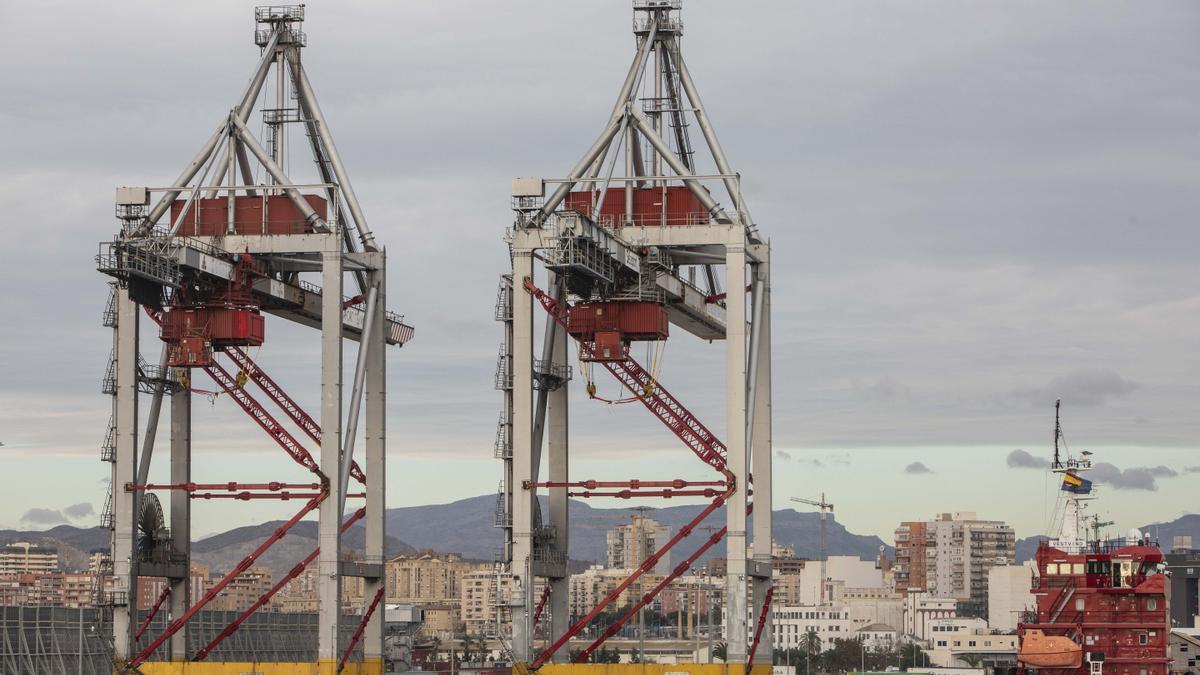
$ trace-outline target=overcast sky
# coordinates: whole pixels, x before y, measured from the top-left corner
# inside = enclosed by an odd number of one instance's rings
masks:
[[[896,521],[962,509],[1013,522],[1021,537],[1043,530],[1053,490],[1033,464],[1050,453],[1053,400],[1063,398],[1068,441],[1113,465],[1096,474],[1108,484],[1101,509],[1125,528],[1193,511],[1200,439],[1200,297],[1195,266],[1200,247],[1200,5],[1190,2],[720,2],[687,0],[683,51],[758,222],[774,250],[776,507],[793,495],[827,493],[850,530],[890,537]],[[511,177],[564,175],[601,130],[633,53],[629,2],[494,2],[309,3],[305,63],[372,227],[390,255],[389,301],[417,327],[417,340],[390,355],[390,504],[442,502],[495,491],[501,467],[490,455],[500,397],[491,384],[500,333],[491,316],[496,283],[507,264],[504,245]],[[0,3],[0,196],[9,236],[0,250],[3,320],[0,345],[0,528],[95,523],[108,475],[97,454],[110,407],[99,389],[111,338],[99,322],[107,288],[92,259],[98,242],[114,233],[113,186],[168,184],[234,103],[258,58],[249,3],[47,3]],[[573,405],[573,470],[579,478],[695,477],[705,470],[640,408],[613,409],[584,399],[577,385]],[[303,477],[229,402],[196,400],[196,480],[277,480]],[[666,350],[662,379],[712,426],[722,428],[721,349],[679,333]],[[272,320],[259,360],[307,405],[317,403],[317,334]],[[198,533],[281,516],[283,508],[203,504],[195,508]],[[296,137],[293,169],[303,172],[303,138]],[[148,327],[144,353],[158,354]]]

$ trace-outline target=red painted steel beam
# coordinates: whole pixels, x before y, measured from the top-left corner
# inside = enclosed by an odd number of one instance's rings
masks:
[[[687,571],[705,552],[724,538],[727,532],[727,526],[715,532],[685,560],[678,565],[654,587],[649,591],[628,611],[611,626],[607,631],[576,657],[575,662],[581,662],[621,628],[626,623],[636,616],[637,612],[648,604],[672,582]],[[753,510],[752,506],[747,510],[748,515]]]
[[[364,632],[367,624],[383,597],[385,588],[381,586],[375,595],[367,610],[364,614],[355,632],[352,636],[338,663],[338,671],[340,672],[344,667],[352,651]]]
[[[662,557],[674,546],[692,533],[694,528],[700,524],[704,519],[722,505],[733,492],[733,487],[721,495],[699,513],[696,517],[680,528],[679,532],[662,547],[646,558],[638,568],[608,594],[586,615],[575,623],[548,648],[531,663],[531,669],[539,669],[560,648],[581,631],[609,605],[613,602],[630,586],[644,574],[652,569]],[[606,636],[597,642],[597,645],[608,637]]]
[[[727,483],[723,481],[690,481],[678,479],[664,481],[644,480],[635,479],[628,481],[604,481],[590,480],[567,482],[557,482],[553,481],[541,482],[534,482],[524,481],[523,486],[527,488],[583,488],[591,490],[599,488],[628,488],[632,489],[651,488],[667,488],[680,489],[690,487],[727,487]]]
[[[618,362],[601,362],[626,388],[704,462],[718,471],[725,470],[727,450],[721,441],[688,409],[633,358]]]
[[[200,492],[191,493],[190,498],[206,500],[221,499],[227,499],[244,501],[257,500],[273,500],[286,501],[294,499],[313,499],[322,493],[295,493],[287,491],[282,492],[268,492],[264,493],[244,492],[229,493],[225,492],[214,493]],[[357,495],[346,495],[350,497]]]
[[[244,351],[237,347],[230,346],[223,350],[254,383],[276,403],[285,414],[315,442],[320,443],[321,429],[318,423],[281,387],[254,361]],[[351,476],[360,483],[365,483],[365,476],[357,462],[352,460]]]
[[[126,665],[127,670],[134,669],[152,655],[154,651],[179,630],[230,583],[248,569],[265,551],[284,537],[291,528],[310,512],[317,508],[328,492],[322,491],[319,496],[311,500],[289,520],[277,529],[216,584],[197,602],[167,627],[165,631],[156,638]]]
[[[635,360],[626,355],[626,359],[619,362],[606,361],[602,363],[620,382],[703,461],[719,471],[725,470],[727,449],[710,430],[659,382]],[[566,306],[535,286],[527,277],[523,282],[524,288],[533,295],[554,320],[566,328],[568,315]],[[588,348],[585,343],[583,348],[586,352]]]
[[[684,573],[710,548],[718,543],[725,535],[728,528],[722,528],[713,534],[685,560],[678,565],[654,587],[643,595],[635,605],[614,623],[590,645],[576,656],[574,662],[583,662],[608,639],[617,632],[654,598],[673,581]],[[692,520],[686,527],[691,528],[699,524],[704,518]],[[722,499],[718,500],[714,505],[722,504],[729,495],[725,495]]]
[[[551,593],[551,588],[548,584],[543,590],[543,591],[534,612],[532,623],[536,632],[539,621]]]
[[[670,499],[674,497],[697,497],[714,498],[723,492],[714,488],[690,490],[674,490],[666,489],[654,491],[636,491],[628,490],[606,491],[569,491],[567,496],[583,498],[616,498],[621,499],[644,498],[657,498]]]
[[[135,642],[141,639],[142,636],[160,609],[163,603],[170,594],[170,585],[166,584],[155,603],[142,623],[137,630],[134,638]]]
[[[275,440],[294,461],[323,477],[316,462],[308,451],[244,389],[238,386],[234,378],[220,365],[202,368],[217,384]]]
[[[320,483],[282,483],[278,482],[260,483],[241,483],[237,482],[217,483],[189,483],[163,484],[148,484],[144,485],[126,484],[126,490],[179,490],[192,492],[202,490],[226,490],[230,491],[247,490],[266,490],[275,491],[293,489],[299,489],[320,490]]]
[[[221,631],[217,636],[194,655],[193,660],[198,661],[205,659],[221,642],[238,630],[244,621],[257,611],[289,583],[300,575],[309,564],[316,559],[320,551],[319,546],[296,565],[282,578]],[[359,509],[341,526],[339,534],[343,534],[355,523],[366,515],[365,509]]]
[[[773,594],[773,586],[767,589],[764,601],[756,627],[752,642],[748,653],[746,665],[746,672],[748,673],[753,663],[754,657],[760,642],[761,635],[765,625]]]

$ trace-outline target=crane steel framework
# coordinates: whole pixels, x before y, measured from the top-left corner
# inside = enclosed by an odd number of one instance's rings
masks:
[[[506,536],[500,559],[511,579],[512,659],[524,669],[570,659],[569,642],[713,513],[724,510],[726,525],[696,545],[696,549],[573,659],[581,663],[723,537],[727,543],[726,616],[727,662],[747,666],[771,663],[771,398],[769,244],[761,237],[742,198],[740,177],[729,165],[681,53],[681,0],[633,0],[636,54],[603,132],[564,179],[514,179],[512,205],[517,219],[506,237],[513,271],[501,279],[495,316],[505,326],[495,382],[504,395],[494,454],[505,462],[496,521]],[[601,364],[629,393],[618,402],[641,403],[704,464],[718,473],[710,479],[581,480],[569,478],[568,419],[571,337],[581,364]],[[699,514],[652,554],[590,612],[573,623],[568,623],[568,501],[569,497],[630,499],[692,497],[707,501]],[[654,365],[644,366],[630,355],[631,341],[667,339],[668,323],[705,340],[725,340],[725,438],[724,442],[659,381]],[[716,173],[700,174],[689,134],[693,122],[702,134]],[[535,301],[547,312],[539,358],[534,358]],[[549,616],[546,647],[538,652],[534,639],[546,604]],[[763,506],[748,538],[749,496]],[[549,600],[535,598],[535,577],[548,578]],[[548,493],[548,524],[542,521],[538,490]],[[548,479],[540,477],[543,445],[547,448]],[[535,259],[546,274],[542,285],[535,279]],[[587,393],[598,399],[591,381]]]
[[[112,489],[104,521],[111,529],[114,590],[104,598],[112,613],[112,651],[117,669],[172,673],[170,662],[201,661],[313,561],[318,567],[317,672],[382,673],[383,619],[375,610],[383,594],[385,466],[386,345],[404,345],[414,330],[386,308],[386,257],[367,224],[299,55],[307,40],[303,31],[304,5],[256,7],[254,38],[262,56],[239,100],[178,178],[166,187],[117,188],[118,235],[100,246],[97,269],[115,279],[104,323],[113,329],[114,350],[103,390],[112,396],[113,415],[102,458],[111,463]],[[204,373],[305,472],[305,479],[200,483],[192,482],[192,396],[196,372]],[[197,499],[298,501],[302,506],[200,598],[189,598],[191,503]],[[319,546],[202,648],[189,652],[188,622],[297,523],[316,511]],[[320,412],[311,416],[241,348],[263,343],[263,312],[320,330]],[[286,137],[289,125],[303,128],[320,181],[298,184],[287,176]],[[169,483],[148,482],[163,399],[169,399]],[[148,618],[138,624],[135,594],[139,576],[165,577],[169,583]],[[140,356],[139,319],[144,308],[165,341],[157,367]],[[343,617],[342,577],[364,577],[366,603],[351,620]],[[339,536],[359,520],[366,526],[366,545],[361,561],[344,560]],[[349,399],[343,389],[343,339],[360,343]],[[261,97],[268,138],[260,143],[247,124]],[[301,433],[293,433],[246,388],[252,382]],[[353,458],[360,411],[364,410],[365,472]],[[169,619],[161,632],[147,630],[162,605]],[[159,492],[169,493],[169,528],[157,507]],[[351,274],[359,294],[347,299],[342,292],[345,274]],[[148,413],[139,415],[139,393],[151,396]],[[305,436],[320,448],[315,457],[299,439]],[[274,96],[262,92],[273,71]],[[366,501],[347,513],[347,498]],[[320,287],[300,276],[319,273]],[[259,663],[254,671],[271,672],[269,665]],[[363,489],[349,492],[351,478]],[[357,652],[362,661],[346,663]]]

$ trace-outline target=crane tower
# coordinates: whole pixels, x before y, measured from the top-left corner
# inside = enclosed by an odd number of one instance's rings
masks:
[[[770,249],[750,215],[738,175],[728,162],[682,54],[681,0],[633,0],[635,55],[602,132],[564,178],[514,179],[512,205],[517,217],[506,238],[513,272],[501,279],[496,318],[505,326],[496,379],[504,401],[496,439],[496,455],[504,460],[504,478],[498,499],[497,524],[506,534],[501,559],[512,579],[512,647],[514,661],[532,669],[570,659],[568,643],[670,551],[683,561],[595,639],[586,641],[574,660],[583,661],[704,553],[725,538],[727,662],[739,667],[771,663],[771,434]],[[578,358],[582,374],[607,371],[624,386],[629,409],[644,407],[696,456],[702,478],[654,477],[613,482],[569,476],[568,387],[573,374],[568,364]],[[590,612],[572,624],[567,610],[568,498],[604,499],[692,498],[704,501],[700,513],[650,556]],[[660,381],[654,367],[634,359],[631,344],[663,341],[679,330],[706,341],[724,341],[725,439],[720,439]],[[692,536],[706,516],[723,512],[726,526],[706,538]],[[545,649],[538,650],[533,636],[548,613]],[[540,354],[535,356],[535,325],[544,313]],[[538,492],[548,495],[548,522],[542,522]],[[548,596],[534,594],[535,578],[547,579]],[[707,153],[697,152],[691,132],[698,130]],[[761,508],[748,533],[748,516],[755,504]],[[543,454],[547,455],[548,475],[540,475]],[[599,399],[588,376],[588,394]]]
[[[112,489],[104,522],[112,529],[113,592],[105,599],[112,612],[112,649],[118,671],[169,672],[181,661],[221,662],[223,642],[291,580],[316,562],[319,623],[313,644],[317,672],[382,673],[383,622],[386,346],[406,344],[414,330],[386,308],[386,255],[372,234],[302,62],[304,5],[257,7],[254,38],[261,55],[246,87],[181,174],[163,187],[118,187],[116,209],[121,229],[99,248],[98,269],[113,279],[106,324],[112,327],[114,348],[103,390],[112,396],[113,415],[103,458],[111,463]],[[200,597],[190,597],[189,572],[192,504],[215,499],[240,500],[249,509],[261,499],[287,503],[295,514]],[[293,460],[279,476],[247,475],[236,463],[219,483],[193,481],[192,438],[204,438],[206,429],[192,408],[193,391],[212,391],[251,417],[247,431]],[[199,613],[301,520],[317,515],[319,547],[217,633],[196,627]],[[269,335],[267,315],[319,330],[320,410],[311,415],[252,359],[250,348],[263,345]],[[288,176],[287,137],[292,129],[315,163],[316,180],[299,183]],[[169,411],[169,483],[149,483],[162,407]],[[139,577],[162,577],[169,582],[147,617],[139,615],[135,598]],[[347,560],[339,535],[359,521],[366,527],[363,555]],[[342,579],[363,577],[366,601],[346,615],[342,603]],[[149,361],[141,356],[142,326],[153,329],[162,342],[160,355]],[[343,387],[343,346],[346,339],[358,342],[353,380]],[[213,672],[277,672],[266,664],[212,664]],[[255,137],[251,115],[260,101],[265,140]],[[361,410],[365,448],[353,459]],[[166,617],[164,630],[149,630],[159,612]],[[203,663],[191,663],[187,672],[208,672]],[[269,652],[255,654],[255,661],[272,661]],[[351,277],[350,298],[343,290],[345,276]],[[250,430],[255,424],[267,433],[265,439]],[[170,505],[164,514],[159,495]]]

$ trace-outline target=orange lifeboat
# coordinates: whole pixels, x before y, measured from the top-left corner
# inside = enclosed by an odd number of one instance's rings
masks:
[[[1023,665],[1039,668],[1078,668],[1082,663],[1082,647],[1071,639],[1064,636],[1047,636],[1042,630],[1030,629],[1024,632],[1017,659]]]

